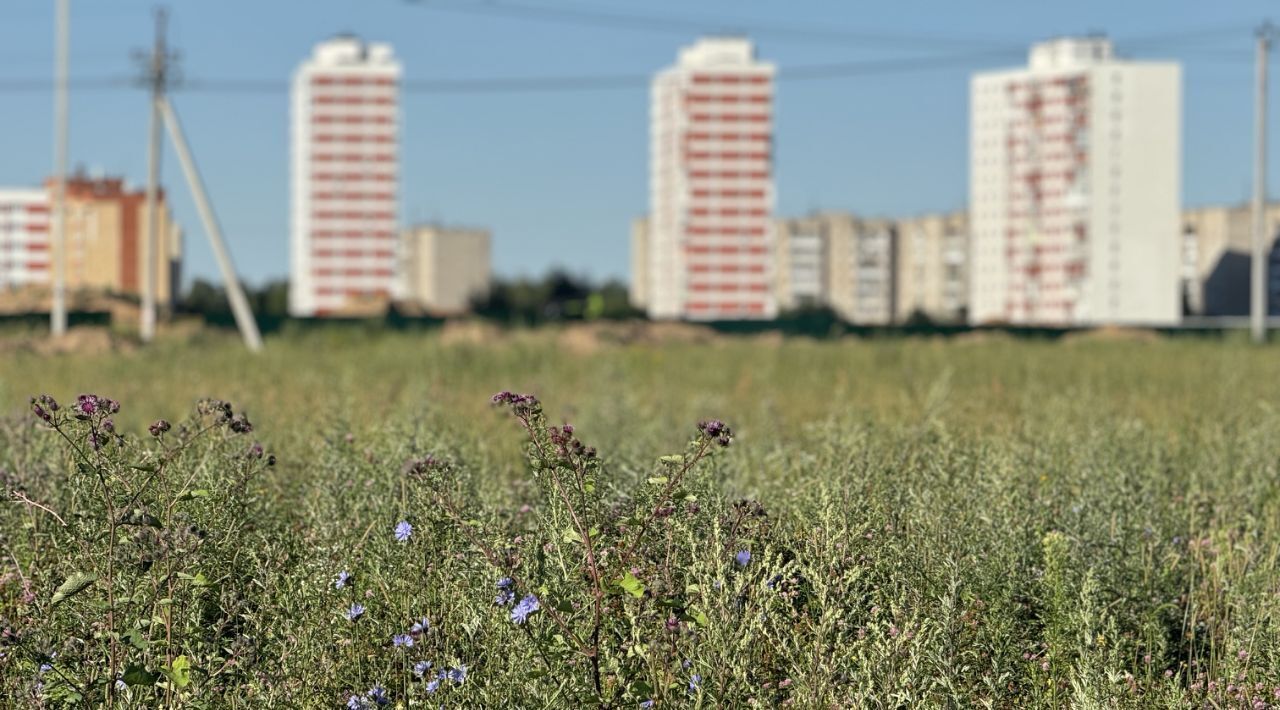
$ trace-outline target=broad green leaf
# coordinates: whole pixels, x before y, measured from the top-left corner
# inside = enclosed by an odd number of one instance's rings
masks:
[[[662,485],[667,483],[669,479],[664,476],[657,476],[655,477],[651,477],[647,479],[647,483],[654,485]]]
[[[684,462],[684,456],[679,454],[674,454],[672,455],[663,456],[659,459],[661,463],[669,464],[680,464]]]
[[[141,665],[134,664],[127,667],[124,672],[123,677],[124,682],[130,686],[151,686],[155,684],[157,679],[156,675],[148,671]]]
[[[51,604],[56,605],[87,588],[97,579],[97,575],[80,572],[69,576],[57,589],[52,598]]]
[[[566,528],[562,535],[562,541],[570,543],[582,543],[582,538],[578,533],[570,527],[571,528]]]
[[[135,649],[141,650],[145,650],[149,644],[149,641],[144,633],[139,629],[132,629],[122,635],[122,639]]]
[[[643,596],[645,588],[642,582],[631,573],[627,572],[624,576],[615,582],[620,589],[630,595],[637,598]]]
[[[185,688],[190,682],[190,663],[185,655],[181,655],[173,659],[170,666],[161,672],[178,688]]]

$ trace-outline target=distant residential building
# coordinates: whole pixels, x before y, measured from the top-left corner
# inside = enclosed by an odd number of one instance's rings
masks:
[[[637,309],[645,309],[648,302],[649,272],[649,221],[647,217],[634,218],[631,226],[630,259],[631,274],[628,297],[630,304]]]
[[[292,184],[290,314],[302,317],[367,314],[384,308],[391,298],[395,283],[398,206],[398,89],[401,67],[388,44],[364,42],[351,36],[339,36],[315,46],[312,56],[300,65],[292,80],[291,172]]]
[[[401,272],[404,278],[404,297],[430,312],[443,315],[464,313],[470,309],[473,299],[488,292],[490,284],[491,266],[490,232],[484,229],[449,227],[438,225],[419,225],[403,231],[401,248],[402,260]]]
[[[942,214],[932,214],[896,220],[897,258],[895,320],[903,323],[920,316],[936,322],[963,322],[966,318],[968,294],[967,266],[969,242],[968,212],[963,211]]]
[[[45,189],[0,189],[0,289],[22,288],[31,285],[44,285],[50,283],[52,268],[51,229],[49,198]]]
[[[775,285],[778,301],[785,308],[795,308],[809,303],[829,306],[844,319],[857,324],[882,325],[894,322],[896,297],[896,230],[893,221],[881,219],[864,219],[848,213],[821,212],[802,217],[780,220],[777,229],[779,243],[776,248],[777,278]]]
[[[126,186],[122,178],[93,178],[82,173],[68,177],[66,195],[66,286],[69,292],[141,296],[144,279],[144,243],[148,223],[145,190]],[[55,246],[53,242],[51,211],[55,182],[50,179],[42,189],[0,190],[0,290],[39,289],[45,292],[53,283]],[[157,304],[170,307],[178,297],[182,251],[182,231],[173,221],[162,189],[158,195],[158,237],[154,256]],[[48,308],[47,299],[33,301],[42,309]]]
[[[653,318],[707,320],[772,318],[776,313],[772,274],[774,189],[772,161],[774,65],[756,60],[752,43],[745,38],[703,38],[680,52],[677,64],[658,73],[652,84],[650,163],[650,212],[646,240],[647,264],[643,270],[646,282],[640,288],[648,314]]]
[[[805,307],[828,305],[830,300],[828,265],[829,261],[829,242],[827,225],[821,217],[813,216],[793,219],[778,220],[776,228],[775,258],[776,294],[779,310],[792,310]]]
[[[1248,315],[1250,307],[1251,258],[1252,250],[1252,212],[1248,203],[1230,206],[1211,206],[1189,209],[1184,212],[1181,249],[1183,310],[1186,315],[1203,316]],[[1273,315],[1280,315],[1280,270],[1277,266],[1277,238],[1280,234],[1280,204],[1269,204],[1264,212],[1267,238],[1265,248],[1268,255],[1268,310]]]
[[[969,317],[971,322],[1060,325],[1123,324],[1172,324],[1179,320],[1180,246],[1178,242],[1181,175],[1181,75],[1177,63],[1136,62],[1115,58],[1110,40],[1098,37],[1057,39],[1032,46],[1028,67],[976,74],[971,81],[971,244]]]

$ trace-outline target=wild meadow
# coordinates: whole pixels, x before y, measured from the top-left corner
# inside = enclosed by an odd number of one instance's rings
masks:
[[[1001,338],[790,340],[726,338],[700,343],[569,344],[552,332],[514,333],[492,342],[451,342],[437,334],[333,331],[280,336],[253,358],[227,337],[205,334],[139,349],[53,356],[11,349],[0,356],[0,695],[10,707],[370,708],[385,707],[527,708],[1280,707],[1280,354],[1228,339],[1077,338],[1055,341]]]

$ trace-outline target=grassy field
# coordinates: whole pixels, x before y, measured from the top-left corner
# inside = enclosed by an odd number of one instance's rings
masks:
[[[708,343],[573,347],[549,333],[516,334],[490,345],[444,343],[437,335],[334,333],[270,340],[265,354],[250,358],[231,339],[209,335],[125,352],[49,356],[9,351],[0,360],[0,476],[11,499],[0,512],[6,564],[0,576],[0,694],[21,706],[348,707],[734,707],[1280,707],[1280,355],[1237,342],[1087,338],[1055,343],[1004,339],[792,341],[726,339]],[[48,423],[32,413],[29,397],[45,392],[61,404]],[[535,394],[542,404],[490,402],[502,390]],[[695,426],[717,418],[733,429],[727,448],[717,425]],[[147,426],[162,418],[172,429],[153,437]],[[105,398],[74,408],[79,393],[94,393]]]

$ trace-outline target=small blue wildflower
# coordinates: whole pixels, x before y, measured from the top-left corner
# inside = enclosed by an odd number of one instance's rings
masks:
[[[520,600],[520,601],[510,613],[511,620],[517,624],[521,624],[525,622],[529,615],[540,609],[540,604],[536,596],[529,594]]]
[[[115,686],[117,691],[123,691],[127,690],[127,684],[121,679],[117,679],[115,682]]]
[[[397,541],[404,542],[408,540],[412,533],[413,529],[411,524],[403,520],[396,524],[394,531],[394,536]]]
[[[369,707],[369,702],[364,698],[353,694],[348,700],[346,706],[350,710],[364,710]]]
[[[467,668],[465,665],[461,665],[457,668],[452,668],[447,671],[446,676],[447,678],[457,684],[461,684],[465,681],[467,674]]]
[[[426,617],[422,617],[421,619],[413,624],[410,630],[411,634],[418,636],[428,631],[430,627],[429,621]]]
[[[766,582],[766,586],[770,589],[775,589],[782,580],[782,575],[778,574],[773,577]]]
[[[39,673],[43,674],[51,670],[52,670],[52,665],[48,663],[41,663],[38,669]]]
[[[650,710],[654,705],[654,701],[651,699],[650,699],[640,702],[639,706],[640,710]]]
[[[509,577],[502,577],[496,584],[498,592],[494,600],[494,604],[502,606],[510,606],[514,601],[514,589],[513,591],[514,581]]]
[[[425,688],[428,693],[435,693],[439,687],[441,681],[438,679],[433,679],[426,684]]]
[[[702,679],[700,675],[695,673],[691,677],[688,688],[688,692],[691,694],[697,693],[701,683]]]
[[[413,671],[416,677],[421,678],[425,676],[428,671],[432,668],[433,663],[423,660],[425,661],[420,661],[414,664]]]
[[[737,564],[742,567],[747,566],[751,559],[751,555],[750,551],[745,549],[738,552],[735,557]]]
[[[392,637],[393,647],[411,647],[414,645],[414,641],[411,635],[407,634],[398,634]]]
[[[340,590],[346,586],[351,577],[350,573],[346,570],[342,570],[334,581],[334,588]]]
[[[348,620],[353,622],[362,617],[365,612],[365,607],[358,603],[353,603],[346,612],[345,615]]]
[[[378,705],[384,705],[389,704],[390,700],[385,689],[379,685],[374,685],[366,694],[368,698]]]
[[[688,669],[691,665],[691,661],[688,659],[684,659],[686,660],[683,660],[681,665],[683,670],[684,669]]]

